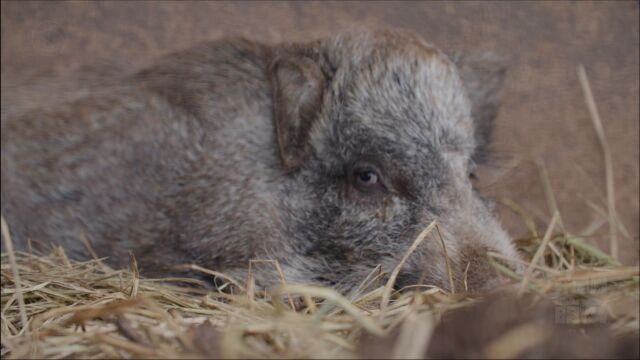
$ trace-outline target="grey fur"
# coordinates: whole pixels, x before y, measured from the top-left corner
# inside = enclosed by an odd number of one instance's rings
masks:
[[[434,220],[440,224],[459,287],[466,280],[472,290],[490,286],[495,277],[483,259],[488,248],[513,257],[517,256],[507,236],[475,191],[469,178],[476,143],[475,130],[488,128],[495,114],[497,82],[485,72],[479,83],[468,70],[479,66],[461,64],[463,80],[450,59],[414,34],[388,30],[345,34],[304,44],[264,45],[241,39],[215,41],[168,57],[114,86],[53,108],[33,110],[2,122],[2,211],[19,245],[24,247],[27,239],[62,244],[73,257],[88,257],[80,237],[89,238],[100,256],[109,256],[112,263],[124,266],[133,250],[144,276],[167,274],[175,264],[192,263],[244,277],[249,259],[274,259],[280,262],[288,281],[320,283],[346,290],[353,288],[377,265],[390,272],[421,230]],[[449,288],[444,257],[438,241],[426,241],[404,266],[399,285],[420,281]],[[277,273],[265,267],[256,280],[264,287],[277,280]],[[378,184],[362,184],[372,171],[378,172]],[[462,81],[466,81],[471,92],[468,97]]]

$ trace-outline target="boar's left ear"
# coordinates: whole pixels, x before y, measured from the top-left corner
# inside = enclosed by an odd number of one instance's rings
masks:
[[[290,171],[300,167],[309,151],[308,143],[310,130],[320,110],[327,81],[321,65],[322,60],[318,50],[313,47],[292,46],[276,50],[272,54],[269,67],[269,75],[272,89],[273,111],[274,124],[276,132],[279,154],[285,168]]]
[[[486,148],[490,142],[494,121],[497,115],[500,103],[499,91],[504,81],[508,65],[506,59],[489,52],[482,52],[478,53],[456,53],[452,58],[458,69],[471,103],[471,114],[475,124],[476,152],[473,158],[478,162],[484,160]]]

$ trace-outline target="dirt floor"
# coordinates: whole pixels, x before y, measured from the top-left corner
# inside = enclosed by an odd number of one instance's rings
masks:
[[[578,63],[585,66],[611,147],[615,177],[616,207],[624,228],[620,233],[621,259],[632,265],[638,261],[639,207],[639,2],[464,2],[360,2],[356,3],[268,2],[101,2],[45,3],[2,1],[1,8],[2,120],[9,114],[51,101],[59,91],[71,90],[79,82],[91,82],[91,74],[98,70],[104,75],[121,73],[121,69],[141,66],[160,54],[227,35],[239,35],[266,41],[305,39],[325,35],[356,26],[390,26],[414,30],[447,52],[458,50],[491,50],[508,57],[512,65],[506,81],[503,106],[496,124],[494,141],[495,161],[482,180],[484,191],[493,196],[510,198],[530,213],[542,232],[549,220],[550,213],[536,160],[544,163],[566,228],[573,233],[587,235],[604,250],[608,250],[606,215],[599,214],[597,207],[606,213],[604,161],[577,76]],[[504,206],[499,206],[503,222],[513,236],[524,236],[527,232],[521,220]],[[76,82],[52,80],[74,78]]]

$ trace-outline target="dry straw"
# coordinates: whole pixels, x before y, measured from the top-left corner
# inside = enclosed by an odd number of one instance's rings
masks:
[[[195,357],[267,357],[322,358],[353,357],[358,354],[358,342],[364,334],[384,336],[397,329],[399,335],[390,355],[400,358],[420,356],[427,347],[441,313],[473,303],[473,297],[462,293],[454,294],[435,287],[414,287],[396,292],[391,285],[393,276],[381,287],[370,286],[385,273],[371,274],[357,291],[346,297],[329,288],[283,282],[266,292],[254,291],[249,299],[246,285],[217,272],[190,266],[234,285],[234,293],[204,290],[195,280],[184,278],[148,279],[138,277],[135,266],[127,270],[112,270],[100,262],[101,258],[83,262],[71,261],[59,247],[46,256],[15,250],[7,246],[7,252],[2,254],[2,358],[42,357],[51,358],[145,357],[170,358]],[[638,267],[621,266],[608,255],[588,245],[581,238],[555,234],[550,229],[544,236],[518,240],[519,246],[529,260],[524,276],[512,271],[508,264],[520,261],[489,253],[498,274],[514,280],[513,285],[558,303],[585,296],[593,300],[578,318],[580,323],[603,321],[592,314],[605,314],[612,333],[638,332],[638,312],[628,302],[638,300]],[[512,356],[514,352],[536,341],[535,326],[526,324],[510,333],[507,340],[487,344],[487,353],[497,357]],[[415,250],[435,228],[434,222],[417,238],[410,251]],[[394,270],[396,275],[402,265],[401,261]],[[558,252],[549,249],[552,243]],[[10,239],[5,227],[5,239]]]
[[[245,282],[216,271],[192,264],[180,268],[199,272],[225,284],[214,291],[203,287],[200,281],[189,278],[148,279],[140,276],[133,256],[129,270],[110,269],[100,258],[81,262],[68,259],[62,248],[53,248],[50,254],[16,251],[12,246],[10,230],[2,218],[2,234],[6,250],[1,256],[1,358],[128,358],[132,357],[155,358],[227,357],[232,358],[352,358],[360,355],[359,342],[365,335],[381,336],[398,335],[388,355],[400,358],[415,358],[423,355],[443,313],[474,303],[476,298],[459,289],[455,292],[452,273],[447,260],[451,292],[425,285],[396,290],[394,283],[406,260],[425,241],[441,241],[445,258],[447,250],[436,222],[423,230],[390,273],[377,266],[352,293],[345,296],[329,288],[290,283],[281,275],[281,283],[266,291],[253,287],[253,266]],[[528,213],[507,198],[502,202],[521,216],[532,236],[515,241],[525,260],[511,259],[495,253],[488,254],[497,275],[512,280],[511,287],[558,304],[572,304],[579,298],[586,304],[568,326],[603,322],[612,334],[639,333],[639,266],[623,266],[615,258],[586,243],[582,237],[567,233],[563,225],[548,181],[544,181],[553,216],[542,238]],[[493,357],[516,357],[521,351],[540,341],[540,329],[534,324],[522,324],[486,346],[484,354]],[[609,156],[606,156],[608,210],[612,254],[616,253],[615,230],[620,222],[616,218]],[[604,133],[583,71],[580,75],[599,136]],[[523,274],[513,271],[512,264],[526,269]],[[281,274],[278,263],[266,260],[271,265]],[[604,151],[608,152],[606,142],[602,142]]]

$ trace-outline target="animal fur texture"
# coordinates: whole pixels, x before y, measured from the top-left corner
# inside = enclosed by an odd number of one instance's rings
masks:
[[[505,69],[488,56],[450,58],[414,34],[400,31],[380,30],[348,33],[303,44],[266,45],[242,39],[219,40],[169,55],[124,80],[71,101],[29,111],[2,121],[2,211],[18,245],[24,248],[29,238],[36,244],[61,244],[74,258],[90,257],[83,239],[90,240],[97,254],[120,266],[127,264],[132,251],[144,276],[169,274],[175,265],[193,263],[243,278],[250,259],[277,259],[288,281],[328,285],[346,291],[359,284],[378,264],[384,272],[392,270],[420,232],[436,220],[443,235],[456,286],[476,290],[493,286],[496,276],[485,260],[488,249],[513,258],[517,256],[510,240],[472,184],[474,166],[487,142]],[[425,241],[404,265],[396,286],[420,282],[450,288],[443,247],[434,239]],[[276,271],[266,266],[255,275],[259,285],[266,286],[280,280]]]

